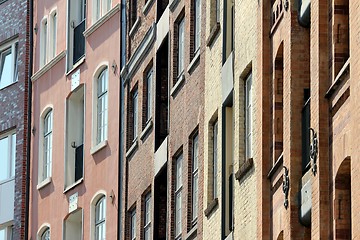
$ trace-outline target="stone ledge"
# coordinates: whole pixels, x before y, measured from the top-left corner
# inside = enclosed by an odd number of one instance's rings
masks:
[[[251,170],[254,164],[253,162],[253,158],[248,158],[240,167],[236,173],[235,172],[235,176],[236,180],[240,181],[246,174],[247,173]]]
[[[208,37],[206,43],[208,47],[212,45],[214,41],[220,30],[220,24],[218,21],[212,28]]]
[[[207,207],[204,211],[205,216],[206,216],[208,219],[210,215],[215,209],[218,205],[218,198],[213,199],[210,203],[209,203]]]

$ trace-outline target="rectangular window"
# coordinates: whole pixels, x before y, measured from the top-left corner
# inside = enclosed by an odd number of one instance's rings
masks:
[[[51,176],[51,172],[52,154],[52,138],[53,120],[52,111],[49,111],[46,115],[44,119],[44,148],[43,173],[42,180],[44,180],[49,177]]]
[[[145,98],[146,102],[146,108],[145,115],[146,113],[145,119],[146,123],[151,117],[152,113],[151,114],[152,108],[152,86],[153,70],[151,69],[147,72],[146,77],[146,83],[145,81],[146,87],[146,94]]]
[[[218,122],[216,121],[213,125],[213,137],[212,141],[213,149],[213,157],[212,155],[213,161],[213,178],[212,182],[213,188],[213,199],[214,199],[218,197],[217,182],[217,171],[218,147],[217,143],[218,141]]]
[[[176,158],[175,163],[175,238],[177,239],[181,236],[182,228],[182,212],[181,214],[182,208],[182,162],[183,158],[182,154]]]
[[[12,240],[14,239],[13,234],[13,226],[8,226],[0,228],[0,239],[3,240]]]
[[[198,182],[199,178],[198,169],[199,147],[198,134],[197,134],[193,137],[192,142],[192,178],[191,176],[192,185],[191,183],[192,189],[191,197],[192,203],[192,226],[193,226],[197,223],[198,211]]]
[[[11,43],[0,46],[0,89],[1,89],[17,81],[18,75],[18,42],[11,42]]]
[[[144,240],[148,240],[152,239],[151,234],[151,193],[149,193],[145,196],[144,209]]]
[[[250,73],[246,80],[245,85],[245,134],[246,140],[245,138],[246,155],[246,159],[252,158],[252,74]]]
[[[220,0],[214,0],[216,1],[215,5],[216,15],[216,22],[219,23],[220,23]]]
[[[57,33],[57,13],[55,12],[52,16],[52,28],[51,45],[52,43],[51,50],[51,56],[53,59],[56,55],[56,49]]]
[[[0,182],[14,177],[15,175],[15,168],[16,146],[16,134],[14,133],[8,133],[8,134],[1,136],[0,137],[0,151],[1,155],[0,170]]]
[[[129,25],[130,23],[129,32],[135,23],[137,19],[137,0],[130,0],[130,18]]]
[[[131,240],[135,240],[136,238],[136,209],[135,209],[131,211],[130,216],[130,238]]]
[[[111,0],[93,0],[93,22],[95,22],[103,16],[110,10],[111,6]]]
[[[182,75],[184,70],[184,31],[185,31],[184,27],[185,18],[184,18],[179,22],[178,27],[178,57],[177,61],[178,65],[178,77]]]
[[[194,17],[193,15],[194,21],[194,56],[200,48],[200,41],[201,23],[201,0],[193,0],[195,1],[194,8]]]
[[[47,62],[47,43],[48,27],[47,20],[46,18],[43,22],[42,26],[41,43],[40,41],[41,47],[41,64],[39,65],[44,66]]]
[[[138,127],[138,91],[139,90],[135,89],[132,95],[133,113],[133,139],[134,141],[137,137]]]
[[[98,144],[106,140],[107,136],[107,120],[108,116],[107,112],[108,108],[108,71],[106,67],[100,74],[97,80],[97,120],[97,135],[96,144]]]

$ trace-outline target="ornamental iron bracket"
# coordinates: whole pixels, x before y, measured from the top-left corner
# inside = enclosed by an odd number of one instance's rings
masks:
[[[317,134],[313,128],[310,128],[310,130],[312,137],[311,136],[312,140],[310,146],[310,156],[312,167],[312,171],[315,176],[317,172],[317,164],[318,146],[318,141]]]
[[[284,205],[285,209],[287,209],[289,204],[288,197],[290,185],[289,187],[289,171],[287,167],[283,166],[284,170],[283,179],[283,192],[285,196]]]
[[[287,0],[285,0],[284,7],[286,11],[288,10],[289,6],[289,1]]]

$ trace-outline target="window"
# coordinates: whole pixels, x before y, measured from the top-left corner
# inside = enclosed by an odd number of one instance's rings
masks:
[[[104,15],[110,10],[111,6],[111,0],[93,0],[93,22],[97,21],[98,19]]]
[[[44,123],[43,142],[44,146],[43,151],[44,149],[43,156],[43,160],[42,181],[51,176],[51,172],[52,154],[52,137],[53,121],[53,117],[52,110],[50,110],[46,115],[44,119]]]
[[[133,209],[130,214],[130,240],[135,240],[136,238],[136,209]]]
[[[130,23],[129,31],[131,31],[131,29],[135,23],[137,19],[137,0],[130,0],[130,16],[129,25]]]
[[[182,208],[182,160],[183,158],[182,154],[176,158],[175,163],[175,238],[177,239],[181,236],[182,228],[182,212],[181,214]]]
[[[212,133],[213,137],[212,141],[213,151],[212,160],[213,160],[212,164],[213,168],[213,176],[212,180],[213,192],[213,199],[217,198],[218,197],[217,182],[217,174],[218,168],[217,170],[218,148],[218,144],[217,146],[218,138],[218,122],[216,121],[213,125]]]
[[[105,240],[106,238],[106,227],[105,223],[106,217],[106,200],[105,195],[98,200],[98,201],[95,206],[95,240]]]
[[[216,18],[216,22],[219,23],[220,21],[220,0],[215,0],[215,4]]]
[[[1,89],[9,85],[10,85],[18,80],[18,62],[17,64],[18,58],[18,42],[15,41],[0,46],[0,89]]]
[[[51,58],[54,58],[56,55],[56,51],[57,33],[57,15],[56,10],[55,12],[51,14],[51,35],[50,39],[51,49]]]
[[[138,126],[138,91],[136,87],[132,95],[132,100],[133,114],[133,130],[132,128],[133,134],[133,141],[137,138]]]
[[[152,86],[153,70],[151,69],[147,71],[146,76],[144,83],[144,96],[145,102],[144,100],[145,108],[145,114],[143,119],[146,124],[150,119],[152,114]]]
[[[47,227],[44,231],[41,236],[41,240],[50,240],[50,228]]]
[[[252,158],[252,74],[250,73],[246,80],[245,85],[245,134],[246,138],[245,141],[246,155],[246,159]]]
[[[15,168],[16,146],[16,134],[12,132],[5,135],[0,136],[0,151],[1,155],[0,168],[0,182],[14,177],[15,175]]]
[[[192,188],[191,193],[192,208],[191,210],[192,214],[191,218],[192,226],[193,226],[197,223],[198,209],[198,182],[199,178],[198,169],[199,147],[198,134],[197,134],[193,137],[192,142],[192,165],[191,163],[192,169],[191,184]]]
[[[41,32],[40,49],[40,66],[44,66],[47,62],[47,47],[48,27],[48,23],[46,17],[42,22],[41,28]]]
[[[96,123],[97,129],[96,140],[96,144],[98,144],[107,139],[107,131],[108,113],[107,115],[108,107],[108,70],[106,67],[100,74],[96,81],[97,86],[96,113],[97,111]]]
[[[193,14],[193,21],[194,21],[193,25],[194,27],[193,32],[194,50],[193,48],[194,55],[196,54],[200,47],[200,40],[201,22],[201,0],[193,0],[194,9]]]
[[[0,239],[3,240],[11,240],[15,239],[13,237],[13,226],[8,226],[0,228]]]
[[[80,207],[80,209],[76,210],[69,214],[67,218],[64,221],[64,226],[63,233],[64,235],[62,239],[65,240],[78,240],[83,239],[83,211]]]
[[[144,207],[144,240],[148,240],[152,239],[151,232],[151,193],[149,193],[145,196]]]
[[[178,65],[178,77],[182,75],[184,70],[184,30],[185,32],[184,26],[185,18],[184,18],[179,22],[178,27],[178,57],[177,61]]]

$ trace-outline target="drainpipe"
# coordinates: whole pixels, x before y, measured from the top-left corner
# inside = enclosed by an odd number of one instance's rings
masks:
[[[123,151],[124,121],[124,91],[123,80],[120,76],[120,83],[119,106],[119,148],[118,155],[119,153],[118,160],[119,158],[118,165],[118,222],[117,239],[120,240],[122,239],[122,205],[123,205],[122,201],[123,169]],[[121,0],[120,27],[120,71],[124,67],[126,60],[126,19],[126,0]]]
[[[31,130],[32,96],[32,85],[31,78],[32,74],[33,58],[33,0],[29,0],[29,30],[28,28],[29,36],[29,55],[28,78],[28,92],[27,121],[26,152],[26,175],[25,198],[25,224],[24,239],[27,240],[29,231],[29,214],[30,216],[29,210],[30,200],[29,202],[30,196],[30,158]]]

